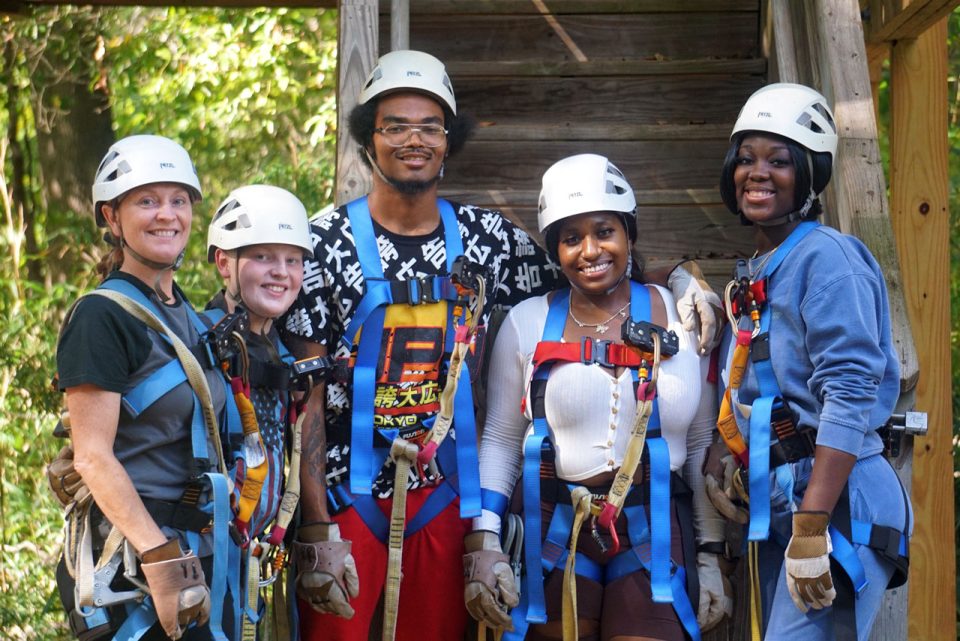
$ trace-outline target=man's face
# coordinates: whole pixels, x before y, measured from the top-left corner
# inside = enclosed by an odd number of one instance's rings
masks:
[[[438,147],[430,147],[425,144],[419,132],[414,132],[399,148],[388,144],[386,135],[375,132],[372,141],[374,158],[383,174],[389,179],[393,187],[406,193],[417,193],[425,191],[436,184],[449,144],[445,138]],[[443,108],[434,100],[419,93],[403,92],[386,96],[379,101],[375,124],[378,129],[396,125],[424,125],[445,126]]]

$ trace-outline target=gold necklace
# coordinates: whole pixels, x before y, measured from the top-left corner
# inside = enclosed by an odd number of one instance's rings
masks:
[[[576,318],[572,309],[572,305],[568,305],[568,314],[573,321],[581,328],[594,328],[597,334],[605,334],[609,329],[608,323],[618,317],[625,317],[627,308],[630,304],[629,300],[627,303],[611,316],[607,319],[598,323],[585,323]]]
[[[759,263],[754,267],[751,266],[750,273],[750,279],[752,283],[758,275],[762,273],[763,269],[772,257],[778,247],[774,247],[761,258]],[[751,263],[758,258],[758,254],[756,251],[751,258]]]

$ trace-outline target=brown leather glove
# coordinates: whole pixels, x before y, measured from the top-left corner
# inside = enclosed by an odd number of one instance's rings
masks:
[[[792,599],[800,611],[805,613],[809,608],[820,609],[831,605],[836,596],[831,574],[829,556],[832,546],[828,529],[830,515],[826,512],[798,511],[793,514],[793,524],[792,535],[785,554],[786,581]]]
[[[46,468],[49,485],[63,508],[75,501],[80,500],[89,493],[82,479],[75,469],[74,464],[74,451],[70,445],[65,445]]]
[[[298,527],[296,540],[293,544],[293,553],[298,572],[296,582],[297,594],[319,612],[330,613],[348,619],[352,618],[355,612],[347,599],[357,597],[359,593],[359,580],[354,559],[351,553],[351,542],[340,539],[339,526],[335,523],[318,522]]]
[[[513,570],[510,565],[508,557],[502,552],[499,538],[495,532],[482,530],[470,533],[465,538],[466,553],[463,558],[465,585],[465,604],[473,618],[494,628],[510,630],[513,625],[508,611],[519,603],[519,595]]]
[[[191,623],[204,624],[208,621],[211,607],[210,595],[199,560],[192,551],[182,552],[176,539],[171,539],[166,543],[141,554],[141,567],[149,588],[158,619],[166,634],[175,641],[181,637]]]

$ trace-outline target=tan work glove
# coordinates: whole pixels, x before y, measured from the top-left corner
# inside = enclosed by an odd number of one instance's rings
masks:
[[[82,479],[75,469],[74,464],[74,451],[70,445],[65,445],[46,469],[49,485],[63,508],[71,503],[82,499],[89,493]]]
[[[675,267],[668,277],[667,284],[675,300],[678,314],[684,330],[696,332],[699,328],[699,354],[704,355],[709,353],[720,343],[723,324],[721,316],[722,304],[718,295],[709,287],[695,262],[688,261],[682,265]]]
[[[202,625],[208,621],[211,607],[210,594],[199,559],[190,551],[183,553],[176,538],[141,554],[141,569],[147,582],[158,619],[167,636],[175,641],[181,637],[192,622]]]
[[[718,555],[710,552],[697,552],[697,568],[700,590],[697,620],[702,632],[706,632],[713,628],[723,620],[724,616],[732,617],[733,609],[732,588],[729,581],[720,568]]]
[[[792,599],[799,610],[806,613],[810,607],[820,609],[831,605],[836,596],[831,576],[829,555],[832,550],[832,545],[828,529],[830,515],[826,512],[798,511],[793,514],[792,535],[785,554],[786,581]]]
[[[473,618],[493,628],[510,630],[514,628],[508,611],[519,604],[519,595],[513,570],[506,555],[502,551],[498,535],[491,531],[478,530],[469,534],[464,538],[466,553],[463,558],[464,567],[465,589],[464,595],[466,607]]]
[[[737,461],[723,442],[713,443],[708,449],[703,466],[703,472],[705,479],[705,488],[708,498],[720,514],[726,518],[738,524],[747,524],[749,520],[749,510],[745,506],[735,483],[735,476],[739,468]]]
[[[298,527],[296,540],[293,544],[293,552],[298,572],[296,582],[297,594],[318,612],[332,614],[349,619],[356,613],[347,599],[357,597],[359,593],[359,579],[354,558],[351,553],[352,543],[340,538],[339,526],[335,523],[318,522]]]

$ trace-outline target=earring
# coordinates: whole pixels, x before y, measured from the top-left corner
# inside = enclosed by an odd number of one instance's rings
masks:
[[[441,165],[438,176],[438,179],[443,179],[444,175],[445,167],[445,162],[441,164]]]

